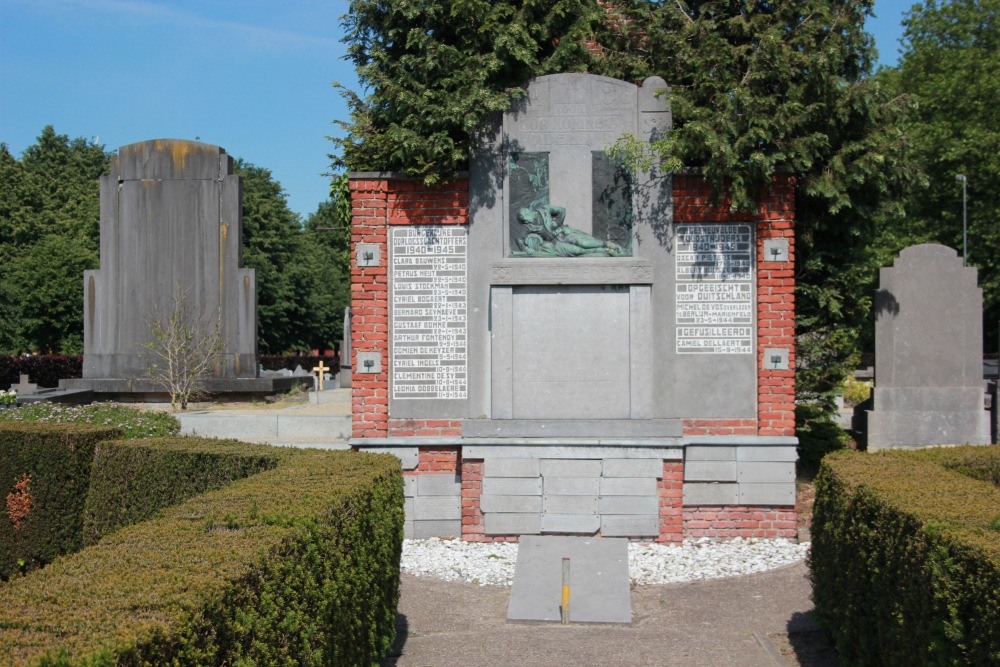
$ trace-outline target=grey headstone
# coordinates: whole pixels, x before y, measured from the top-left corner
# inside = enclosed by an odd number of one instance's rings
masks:
[[[881,269],[880,284],[874,303],[876,322],[876,384],[873,407],[868,418],[868,448],[874,450],[892,447],[909,447],[942,444],[988,444],[991,440],[988,418],[984,416],[982,372],[982,291],[977,285],[977,270],[966,266],[954,250],[937,244],[921,244],[904,249],[891,267]]]
[[[222,336],[220,363],[211,371],[212,378],[256,378],[258,373],[256,272],[239,266],[242,244],[242,190],[240,178],[233,174],[233,159],[220,147],[197,142],[163,139],[122,146],[111,160],[110,174],[101,177],[100,255],[101,269],[84,271],[84,379],[145,378],[149,364],[150,322],[167,320],[180,297],[188,309],[190,326],[212,329],[217,326]]]

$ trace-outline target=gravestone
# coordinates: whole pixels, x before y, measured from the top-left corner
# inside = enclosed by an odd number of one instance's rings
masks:
[[[209,391],[263,393],[288,390],[295,382],[258,378],[256,270],[242,267],[242,185],[239,177],[233,174],[233,159],[221,147],[193,141],[160,139],[123,146],[112,159],[110,173],[101,177],[100,269],[84,271],[84,358],[82,379],[61,382],[61,387],[115,394],[163,392],[147,378],[151,357],[147,345],[154,342],[151,323],[167,321],[182,303],[188,314],[187,326],[220,332],[220,348],[204,387]]]
[[[351,311],[350,307],[346,307],[344,312],[343,329],[343,339],[341,343],[340,352],[339,384],[341,388],[351,388],[352,363],[351,346]]]
[[[875,385],[872,410],[868,413],[868,447],[872,450],[948,444],[988,444],[991,439],[988,413],[984,408],[982,353],[982,291],[977,285],[977,269],[963,265],[955,250],[937,244],[921,244],[903,250],[892,266],[881,269],[879,289],[875,296],[876,338]]]

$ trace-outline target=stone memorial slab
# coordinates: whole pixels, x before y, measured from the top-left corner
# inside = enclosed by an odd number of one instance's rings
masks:
[[[631,624],[630,582],[628,568],[628,540],[584,537],[527,536],[520,541],[507,617],[509,622],[559,622],[561,617],[562,585],[562,558],[570,558],[570,622]]]
[[[955,250],[937,244],[921,244],[904,249],[891,267],[881,268],[879,289],[875,297],[876,335],[876,358],[873,408],[868,414],[868,447],[873,450],[898,447],[906,448],[946,444],[988,444],[991,440],[988,413],[985,409],[982,373],[982,291],[977,285],[977,270],[972,267],[965,267]]]
[[[240,178],[233,173],[233,159],[220,147],[192,141],[163,139],[122,146],[111,160],[110,174],[101,177],[100,269],[84,271],[84,380],[146,377],[148,362],[146,344],[153,340],[149,321],[168,317],[177,299],[182,297],[192,318],[209,318],[220,330],[223,348],[213,378],[257,378],[256,270],[240,268],[242,253],[242,191]]]
[[[391,229],[392,284],[392,399],[467,399],[467,307],[466,303],[467,233],[464,228],[442,228],[434,226],[408,226]]]

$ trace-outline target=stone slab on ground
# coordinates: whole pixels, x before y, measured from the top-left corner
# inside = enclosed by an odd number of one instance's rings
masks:
[[[628,540],[622,539],[580,537],[524,536],[520,543],[507,617],[509,622],[559,622],[562,587],[562,558],[570,557],[571,583],[570,621],[576,623],[608,623],[627,624],[632,622],[628,565]]]

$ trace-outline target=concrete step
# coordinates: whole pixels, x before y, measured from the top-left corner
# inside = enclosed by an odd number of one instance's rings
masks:
[[[508,622],[560,622],[562,593],[562,559],[570,558],[570,621],[581,623],[606,623],[631,624],[630,580],[628,569],[628,540],[614,538],[540,536],[522,536],[519,544],[513,584],[508,609]]]
[[[236,411],[194,412],[175,415],[181,423],[181,434],[208,437],[230,438],[253,442],[308,442],[317,443],[343,441],[351,436],[351,415],[311,414],[285,411],[271,412],[263,411]]]

